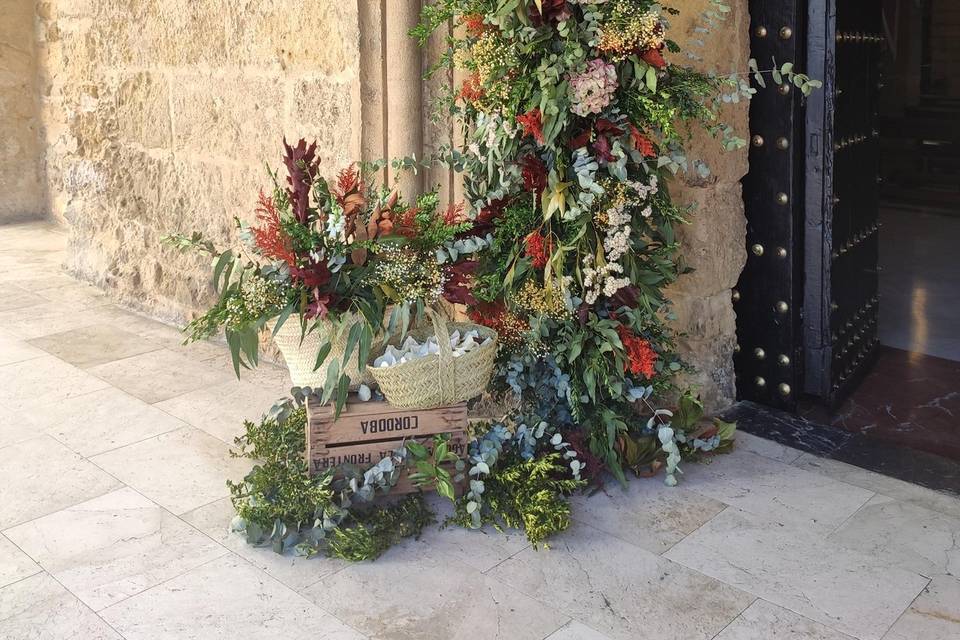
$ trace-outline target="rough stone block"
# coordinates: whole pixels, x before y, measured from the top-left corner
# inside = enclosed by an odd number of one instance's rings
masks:
[[[128,141],[150,148],[170,148],[172,140],[170,111],[169,106],[169,89],[166,78],[162,74],[148,73],[136,73],[122,80],[115,90],[116,116],[120,135]]]
[[[695,372],[684,376],[683,383],[691,385],[700,393],[708,411],[716,411],[730,405],[735,399],[735,387],[732,355],[736,339],[736,318],[728,292],[723,292],[710,296],[673,293],[673,310],[677,318],[673,326],[682,334],[678,341],[679,352],[684,359],[696,368]]]

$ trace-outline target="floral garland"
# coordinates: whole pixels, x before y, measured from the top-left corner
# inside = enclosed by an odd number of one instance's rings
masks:
[[[545,441],[583,440],[583,450],[622,480],[624,467],[635,467],[629,442],[656,449],[655,464],[667,466],[667,482],[674,484],[682,449],[692,453],[705,442],[678,428],[669,411],[652,407],[650,398],[678,397],[675,375],[688,368],[676,353],[665,289],[685,270],[678,253],[675,226],[686,223],[687,210],[671,202],[667,179],[679,171],[709,172],[703,162],[689,162],[683,149],[687,131],[682,124],[699,123],[731,149],[745,144],[717,116],[723,103],[750,97],[754,91],[740,76],[712,77],[668,60],[680,48],[668,38],[670,16],[678,12],[652,0],[440,0],[424,7],[421,24],[411,33],[422,41],[450,21],[459,28],[440,64],[463,71],[467,80],[447,98],[447,107],[464,129],[464,145],[443,150],[444,159],[462,171],[465,192],[475,212],[473,230],[488,239],[472,273],[468,310],[473,320],[494,327],[502,336],[495,391],[517,393],[524,415],[516,424],[544,424]],[[790,81],[807,93],[818,84],[786,65],[772,72],[777,82]],[[703,16],[702,32],[717,24],[730,9],[717,0]],[[759,69],[751,60],[751,69],[762,85]]]

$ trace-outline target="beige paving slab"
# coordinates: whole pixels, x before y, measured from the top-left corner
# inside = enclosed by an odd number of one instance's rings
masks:
[[[30,344],[79,368],[84,369],[159,349],[161,347],[135,334],[110,325],[98,324],[32,339]]]
[[[183,421],[116,388],[110,387],[61,401],[39,406],[31,412],[32,420],[39,425],[49,434],[76,452],[88,457],[187,426]]]
[[[885,496],[876,496],[828,537],[829,541],[864,552],[881,559],[886,563],[930,577],[943,574],[960,577],[960,519],[953,518],[910,503],[901,502]]]
[[[76,504],[118,488],[120,483],[113,477],[48,436],[42,436],[0,449],[0,486],[3,492],[3,498],[0,502],[0,530],[13,526]]]
[[[19,310],[0,311],[0,328],[5,330],[22,339],[29,339],[91,325],[101,321],[96,312],[96,308],[84,308],[74,309],[56,302],[46,302],[29,307],[29,313]]]
[[[0,311],[20,310],[24,313],[29,313],[29,307],[35,306],[48,301],[41,296],[24,290],[14,285],[4,285],[0,291]]]
[[[577,621],[571,621],[567,625],[550,635],[544,640],[610,640],[609,636],[607,636]]]
[[[883,640],[955,640],[960,637],[960,580],[953,577],[939,576],[934,578],[885,636]]]
[[[824,475],[811,473],[790,465],[747,451],[736,450],[730,454],[718,456],[703,464],[680,464],[684,472],[680,479],[681,487],[746,511],[775,519],[786,524],[822,527],[824,534],[844,521],[873,496],[873,492],[834,480]]]
[[[27,277],[19,278],[10,282],[17,286],[28,291],[38,292],[74,284],[78,282],[78,280],[58,269],[51,271],[53,272]]]
[[[158,320],[137,312],[114,305],[106,305],[95,309],[96,316],[105,324],[118,327],[143,337],[152,343],[157,344],[174,352],[186,355],[197,360],[210,360],[228,353],[225,342],[203,341],[184,344],[186,337],[177,323]]]
[[[669,487],[664,484],[662,477],[652,478],[631,478],[625,488],[614,482],[607,486],[600,492],[593,495],[579,494],[572,497],[571,502],[574,519],[594,527],[653,553],[662,553],[721,511],[727,506],[721,502],[680,487]]]
[[[852,640],[852,637],[759,598],[714,639],[717,640]]]
[[[186,427],[92,457],[92,461],[147,497],[176,514],[181,514],[230,495],[225,483],[227,479],[240,480],[251,467],[248,461],[229,457],[229,447],[223,442],[197,429]]]
[[[608,534],[581,524],[552,540],[550,549],[526,549],[490,571],[488,575],[557,609],[615,640],[633,640],[646,637],[664,640],[705,640],[711,638],[741,613],[755,598],[750,594],[698,573]]]
[[[785,525],[781,522],[734,509],[727,509],[667,552],[666,557],[711,577],[750,592],[768,601],[862,640],[878,640],[909,605],[926,584],[927,579],[915,573],[888,566],[881,559],[826,542],[818,529]]]
[[[236,437],[244,433],[244,420],[258,422],[264,414],[268,413],[274,403],[286,397],[284,390],[263,387],[234,379],[217,385],[189,392],[158,403],[156,407],[232,445]]]
[[[40,572],[41,568],[26,554],[5,536],[0,535],[0,588],[7,585]]]
[[[46,352],[31,345],[25,341],[3,332],[0,332],[0,365],[4,365],[23,361],[44,356]]]
[[[156,403],[192,391],[226,382],[229,378],[227,373],[207,364],[166,349],[162,349],[91,367],[88,371],[128,393],[148,403]]]
[[[0,448],[37,437],[43,434],[43,429],[27,414],[16,412],[0,406]]]
[[[0,404],[15,411],[27,413],[32,409],[54,402],[65,400],[108,387],[108,383],[53,356],[45,356],[21,362],[0,366]]]
[[[450,640],[499,637],[514,640],[540,640],[568,622],[568,616],[466,566],[456,557],[426,549],[418,545],[403,544],[391,549],[375,562],[354,564],[306,589],[302,593],[323,608],[375,640]]]
[[[736,449],[747,451],[786,463],[791,463],[797,460],[804,452],[752,434],[737,430],[735,444]]]
[[[48,575],[41,573],[0,589],[0,638],[13,640],[124,640],[110,626]]]
[[[843,482],[857,486],[909,503],[956,518],[960,518],[960,497],[951,494],[943,493],[841,462],[807,454],[804,454],[792,464],[798,467],[811,472],[822,474]]]
[[[51,302],[73,309],[95,307],[109,303],[109,298],[101,289],[85,282],[75,281],[71,283],[55,287],[43,289],[37,292],[38,296]]]
[[[100,615],[129,640],[235,640],[239,638],[299,638],[315,640],[363,640],[364,636],[233,554],[213,561],[140,594],[101,611]]]
[[[227,553],[226,549],[175,516],[130,488],[126,487],[7,530],[3,533],[34,559],[51,575],[95,611],[115,603]]]
[[[292,552],[277,554],[269,547],[247,545],[245,538],[240,534],[230,531],[230,524],[235,514],[231,501],[226,498],[186,513],[181,517],[186,521],[217,542],[292,589],[299,590],[308,587],[324,577],[342,569],[350,564],[345,561],[320,555],[310,558],[296,555]]]

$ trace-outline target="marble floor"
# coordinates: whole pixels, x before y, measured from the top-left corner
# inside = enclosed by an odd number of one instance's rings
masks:
[[[240,381],[233,378],[224,347],[212,343],[183,347],[175,329],[117,307],[101,292],[60,273],[65,238],[57,229],[41,225],[0,226],[0,638],[171,640],[268,637],[349,639],[752,640],[950,640],[960,637],[960,499],[744,434],[734,453],[700,465],[686,464],[679,488],[668,488],[654,478],[573,499],[576,523],[547,549],[534,550],[517,534],[430,529],[420,540],[404,542],[371,564],[296,558],[249,546],[226,530],[232,514],[224,479],[242,477],[246,465],[227,454],[243,418],[255,417],[286,389],[285,372],[267,365]]]

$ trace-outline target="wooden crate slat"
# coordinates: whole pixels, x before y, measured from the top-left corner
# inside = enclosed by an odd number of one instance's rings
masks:
[[[330,446],[326,448],[312,450],[309,460],[311,473],[321,473],[332,467],[339,466],[343,464],[353,464],[364,468],[374,465],[397,449],[404,440],[404,438],[381,442],[364,443]],[[462,458],[466,457],[466,449],[468,441],[465,431],[454,431],[451,435],[448,445],[451,451]],[[415,439],[419,441],[432,451],[432,439],[407,438],[407,440]]]
[[[467,417],[466,403],[426,410],[398,409],[384,402],[349,403],[338,419],[334,420],[332,406],[313,407],[308,400],[307,409],[309,429],[308,447],[322,448],[335,443],[349,443],[392,438],[417,437],[465,428]]]

